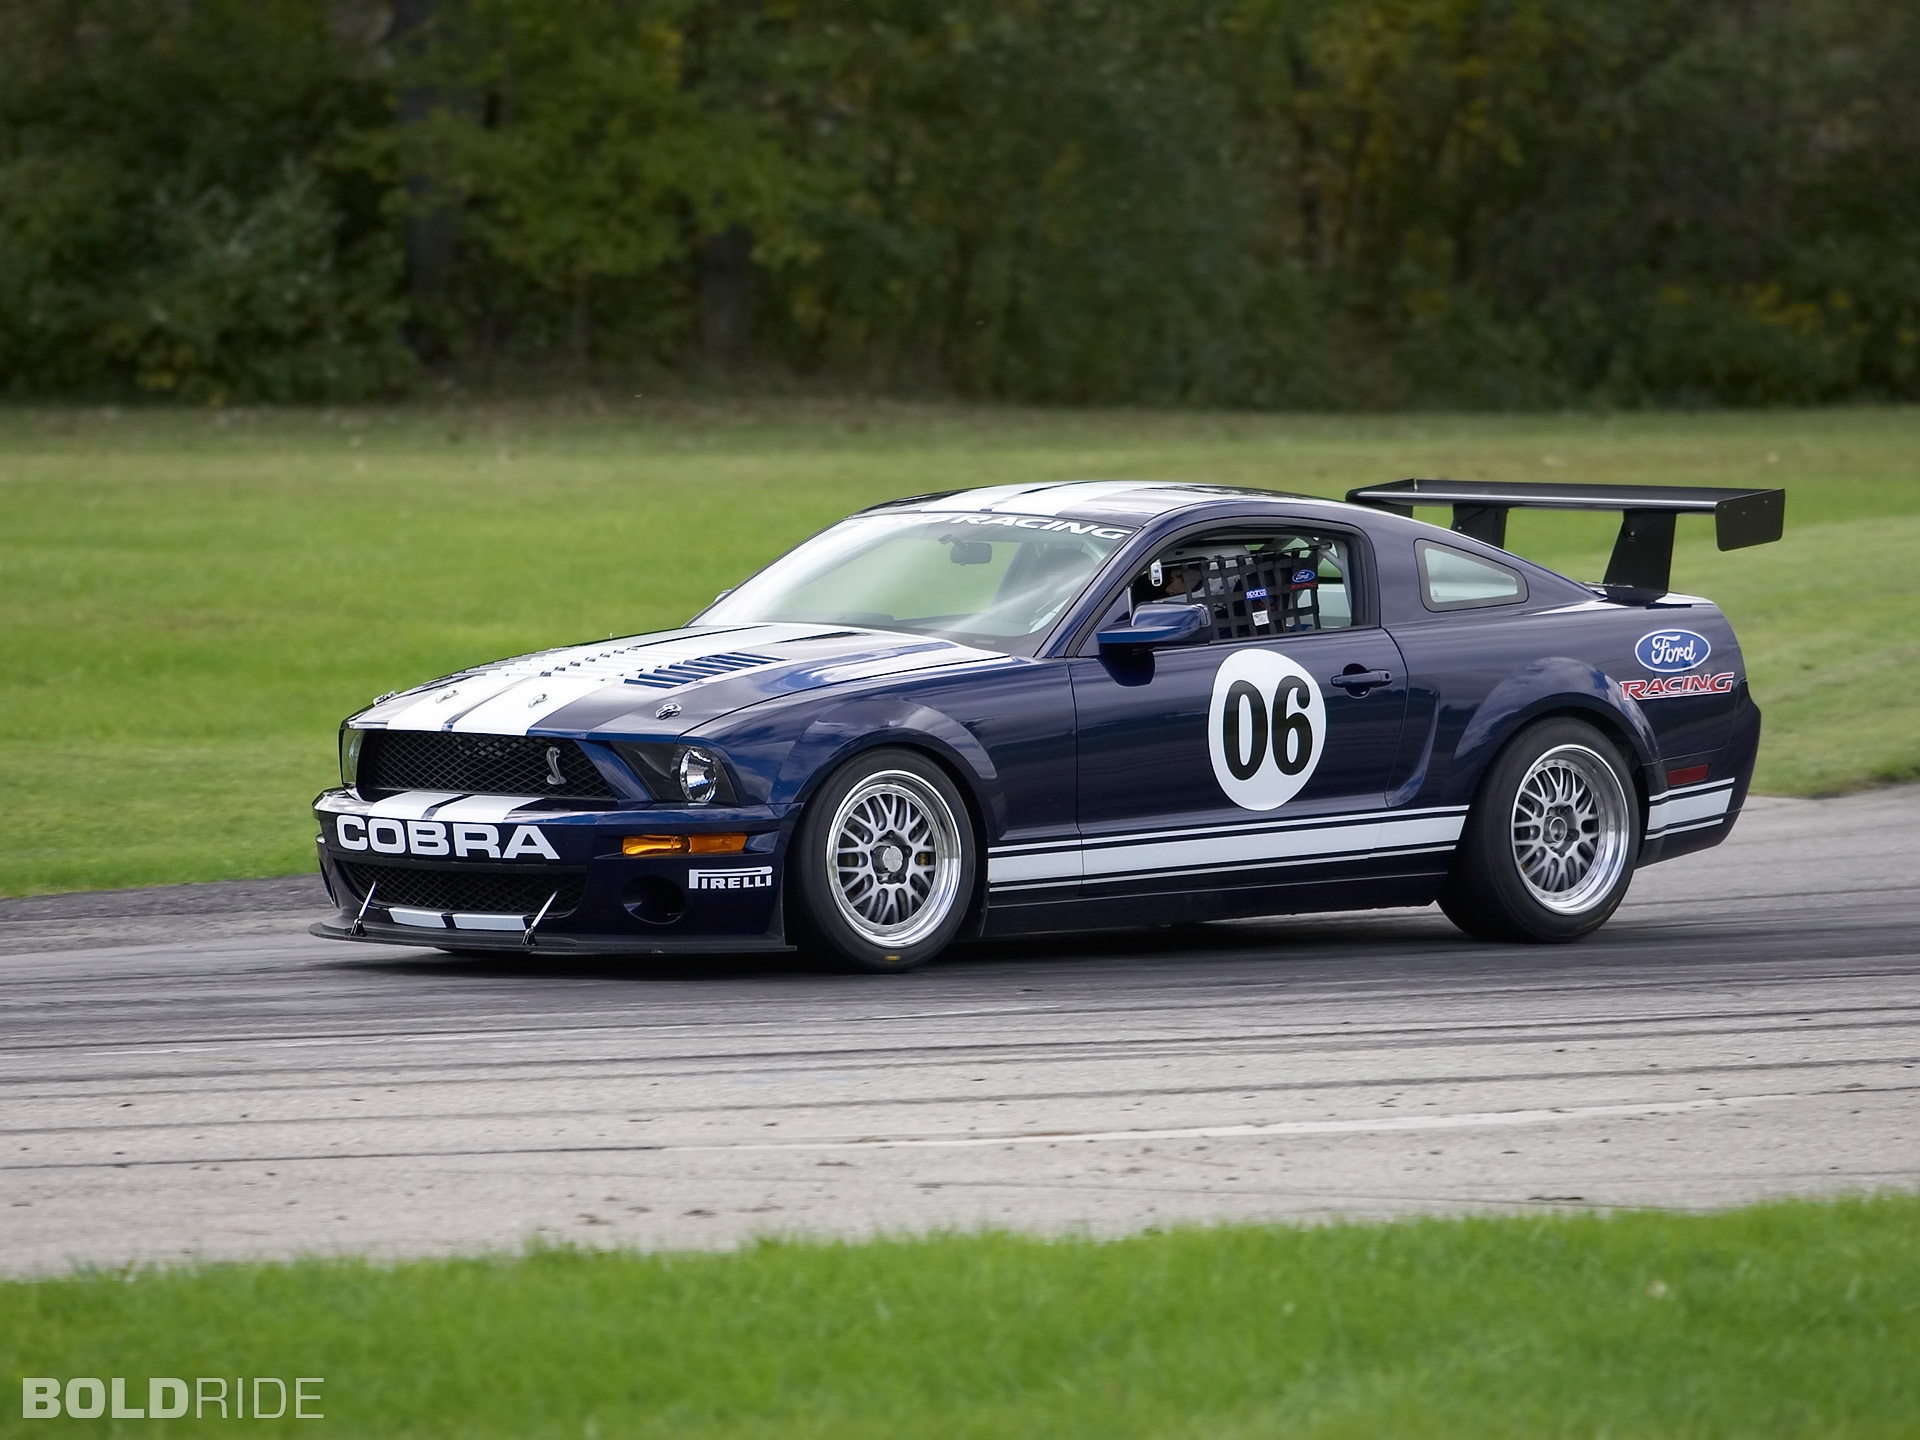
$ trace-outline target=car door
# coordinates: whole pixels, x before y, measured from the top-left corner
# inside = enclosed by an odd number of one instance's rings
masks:
[[[1215,622],[1204,643],[1147,651],[1103,651],[1090,637],[1070,663],[1078,732],[1077,799],[1082,899],[1185,895],[1180,914],[1247,912],[1278,889],[1360,878],[1382,836],[1387,779],[1399,745],[1406,704],[1405,667],[1393,640],[1380,625],[1366,546],[1360,534],[1310,525],[1288,530],[1269,522],[1212,529],[1164,546],[1109,609],[1116,620],[1147,599],[1207,604]]]

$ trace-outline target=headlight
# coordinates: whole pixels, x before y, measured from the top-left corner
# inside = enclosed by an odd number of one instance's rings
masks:
[[[690,747],[681,754],[677,768],[677,776],[682,794],[690,803],[705,803],[714,798],[717,791],[721,772],[717,759],[708,751]]]
[[[735,796],[726,767],[717,752],[708,747],[669,743],[617,741],[611,745],[641,779],[656,803],[735,804]]]
[[[341,778],[344,788],[353,789],[357,782],[357,770],[366,732],[362,730],[343,726],[340,735],[339,749]]]

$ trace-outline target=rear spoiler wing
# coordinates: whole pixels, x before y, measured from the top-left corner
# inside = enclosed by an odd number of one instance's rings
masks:
[[[1452,505],[1454,532],[1504,548],[1508,511],[1519,508],[1622,512],[1622,522],[1603,582],[1607,587],[1661,593],[1669,591],[1675,517],[1682,514],[1713,514],[1718,548],[1723,551],[1780,540],[1783,532],[1786,491],[1779,489],[1512,482],[1460,482],[1441,479],[1407,479],[1348,491],[1347,501],[1411,516],[1415,505]]]

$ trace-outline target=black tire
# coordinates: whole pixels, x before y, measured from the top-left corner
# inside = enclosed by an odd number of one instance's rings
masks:
[[[1465,933],[1482,940],[1566,944],[1593,932],[1609,919],[1628,892],[1641,840],[1641,813],[1631,773],[1615,745],[1590,723],[1557,717],[1533,725],[1512,740],[1490,766],[1470,813],[1440,900],[1443,911]]]
[[[941,767],[919,752],[886,747],[865,752],[842,765],[809,800],[786,865],[786,920],[790,939],[810,953],[842,967],[872,973],[899,973],[923,965],[949,947],[967,918],[978,868],[978,845],[969,812],[954,782]]]

